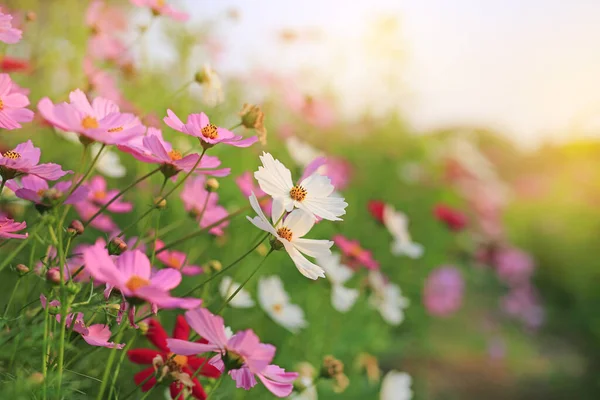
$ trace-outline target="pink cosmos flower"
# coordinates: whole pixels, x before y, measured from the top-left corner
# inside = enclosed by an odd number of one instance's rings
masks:
[[[43,117],[52,125],[62,130],[79,133],[88,139],[106,144],[122,144],[136,136],[144,133],[145,128],[134,114],[121,113],[118,106],[113,102],[101,97],[96,97],[91,104],[81,90],[77,89],[69,95],[70,103],[62,103],[54,105],[47,97],[42,99],[38,104],[38,108]]]
[[[511,289],[511,291],[501,299],[501,307],[504,312],[510,316],[519,320],[529,328],[533,329],[537,328],[543,323],[544,317],[544,311],[539,302],[538,295],[533,286],[529,284],[525,284],[518,287]]]
[[[162,164],[162,170],[165,176],[175,176],[179,171],[190,172],[197,162],[200,156],[199,154],[195,153],[183,156],[181,152],[173,148],[171,144],[163,139],[161,131],[155,128],[148,128],[146,135],[142,137],[138,137],[124,144],[118,146],[119,149],[131,154],[137,159],[144,162]],[[230,168],[226,168],[217,170],[210,168],[216,168],[222,163],[217,157],[204,155],[200,163],[194,170],[199,173],[221,177],[226,176],[230,173]]]
[[[25,122],[31,122],[34,116],[34,112],[26,108],[30,104],[27,95],[23,94],[22,89],[12,81],[8,74],[0,74],[0,127],[10,130],[16,129],[22,127],[20,123]]]
[[[83,62],[83,69],[90,86],[97,95],[113,102],[121,107],[131,110],[134,106],[125,99],[119,89],[115,78],[110,74],[104,70],[95,67],[93,61],[88,57],[86,57]]]
[[[318,157],[308,164],[305,169],[300,181],[315,173],[326,176],[330,179],[331,183],[337,191],[343,190],[348,186],[352,170],[351,165],[346,160],[339,158],[329,156],[327,157]]]
[[[67,181],[58,182],[53,188],[49,188],[48,181],[33,175],[29,175],[20,179],[20,183],[15,180],[8,181],[6,186],[10,188],[15,194],[19,198],[31,201],[35,203],[50,206],[59,201],[62,197],[68,193],[73,182]],[[64,202],[64,204],[73,204],[84,200],[88,194],[88,189],[82,185],[74,191]]]
[[[187,180],[181,193],[181,198],[184,203],[185,210],[196,218],[201,228],[207,227],[226,217],[228,213],[226,209],[218,204],[218,194],[208,192],[205,188],[205,176],[197,176]],[[228,220],[212,228],[208,232],[219,237],[224,234],[224,228],[228,226],[229,222]]]
[[[14,220],[1,215],[0,216],[0,238],[9,239],[24,239],[28,237],[28,233],[22,234],[17,234],[12,232],[17,232],[26,228],[26,222],[15,222]]]
[[[165,266],[181,271],[182,274],[187,275],[196,275],[200,274],[204,271],[201,266],[193,265],[186,264],[187,256],[185,253],[178,251],[174,251],[166,250],[161,252],[156,255],[157,259],[162,262]],[[155,246],[157,251],[163,248],[165,243],[158,239]]]
[[[83,313],[79,312],[75,314],[69,313],[66,317],[65,323],[66,327],[80,334],[86,343],[92,346],[122,349],[126,344],[116,344],[113,342],[109,342],[110,337],[112,334],[109,327],[103,324],[95,324],[88,327],[85,324],[83,318]],[[47,304],[47,299],[42,293],[39,298],[43,308],[46,308]],[[50,306],[60,308],[61,304],[59,300],[54,300],[49,303]],[[62,319],[60,314],[56,314],[56,320],[60,323]]]
[[[151,9],[152,13],[156,16],[162,15],[170,17],[177,21],[186,22],[189,18],[189,14],[176,10],[172,7],[170,5],[166,4],[166,0],[131,0],[131,3],[139,7],[146,7]]]
[[[501,248],[494,253],[494,262],[498,278],[507,284],[512,286],[519,285],[528,281],[532,274],[534,269],[534,263],[531,256],[519,249],[510,247],[508,248]]]
[[[93,0],[90,3],[86,12],[85,19],[86,25],[91,28],[95,32],[106,32],[108,33],[123,32],[127,29],[127,19],[122,10],[107,3],[103,0]]]
[[[63,171],[60,165],[52,163],[39,164],[41,152],[39,148],[34,147],[30,139],[27,142],[19,144],[15,149],[0,153],[0,175],[3,179],[8,180],[25,175],[34,175],[47,180],[57,180],[72,171]]]
[[[426,281],[423,294],[423,302],[428,312],[432,315],[446,317],[454,313],[461,307],[464,287],[464,283],[460,271],[452,266],[444,266],[438,268],[431,272]]]
[[[209,362],[223,372],[226,368],[229,374],[236,382],[236,387],[248,390],[256,385],[256,375],[268,390],[278,397],[286,397],[290,395],[293,389],[293,381],[298,377],[298,373],[288,372],[276,365],[270,364],[274,357],[276,348],[269,344],[263,344],[252,330],[241,331],[228,338],[225,329],[223,319],[210,313],[206,308],[186,311],[185,317],[188,323],[207,343],[197,343],[184,340],[167,338],[167,345],[172,353],[188,356],[206,352],[217,352],[216,356]]]
[[[12,44],[16,43],[20,41],[22,37],[22,31],[18,29],[12,28],[12,15],[6,14],[0,12],[0,41],[5,43]]]
[[[190,309],[200,306],[202,300],[193,298],[177,298],[170,295],[169,291],[178,286],[181,281],[181,273],[173,268],[162,269],[153,274],[149,258],[139,250],[127,251],[114,260],[102,245],[97,244],[85,250],[83,255],[86,268],[93,278],[119,290],[125,298],[136,298],[144,300],[158,307],[167,309],[178,308]]]
[[[88,188],[88,194],[86,200],[76,203],[74,206],[76,210],[83,219],[87,220],[93,216],[100,208],[106,204],[120,192],[117,189],[107,190],[106,180],[100,176],[95,176],[87,183],[81,186]],[[112,232],[117,231],[118,227],[109,216],[103,213],[94,219],[90,225],[104,232]],[[126,202],[119,198],[110,205],[106,210],[115,213],[127,213],[131,211],[133,207],[132,203]]]
[[[245,138],[230,131],[224,128],[218,127],[210,123],[209,119],[206,114],[202,113],[198,114],[190,114],[185,124],[168,108],[167,115],[163,120],[168,126],[175,130],[198,138],[205,147],[211,147],[219,143],[227,144],[237,147],[249,147],[259,139],[255,136]]]
[[[259,200],[267,194],[257,185],[251,172],[246,172],[241,175],[235,180],[240,190],[245,197],[249,197],[253,192]],[[271,215],[272,202],[273,202],[272,198],[269,196],[259,202],[261,208],[267,215]]]
[[[333,237],[333,240],[343,253],[344,259],[344,263],[354,269],[358,269],[361,265],[368,269],[373,270],[379,269],[379,264],[373,257],[371,251],[362,248],[357,240],[351,240],[339,234]]]

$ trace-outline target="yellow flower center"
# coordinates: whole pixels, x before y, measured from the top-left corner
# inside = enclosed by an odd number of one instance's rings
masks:
[[[146,279],[140,277],[136,275],[132,275],[128,281],[125,286],[130,290],[134,292],[139,289],[147,286],[150,285],[150,281]]]
[[[15,160],[21,158],[21,154],[18,153],[18,152],[11,150],[3,153],[2,154],[3,157]]]
[[[361,254],[363,250],[359,244],[355,244],[350,248],[349,252],[349,256],[353,257],[357,257]]]
[[[206,138],[212,139],[216,139],[218,136],[218,130],[216,126],[212,124],[208,124],[208,125],[204,127],[201,131],[203,136]]]
[[[279,236],[289,241],[291,241],[292,237],[292,232],[289,228],[285,227],[282,227],[277,230],[278,237]]]
[[[166,1],[164,0],[156,0],[156,7],[164,7],[166,3]]]
[[[281,312],[283,308],[284,307],[280,304],[276,304],[272,306],[273,311],[277,314],[281,313]]]
[[[108,129],[108,132],[111,133],[123,131],[124,128],[120,126],[119,127],[115,127],[115,128]]]
[[[98,191],[94,192],[94,198],[98,200],[102,200],[106,198],[107,194],[105,191]]]
[[[82,119],[81,123],[83,128],[86,129],[94,129],[99,127],[99,123],[95,117],[87,116]]]
[[[169,267],[177,269],[180,269],[182,265],[180,264],[182,264],[179,258],[178,258],[174,256],[170,256],[168,260],[168,263]]]
[[[181,160],[182,158],[182,153],[177,150],[172,150],[168,152],[168,154],[171,160],[174,161]]]
[[[307,191],[302,186],[296,185],[290,190],[290,196],[293,200],[298,201],[300,202],[304,200],[307,194]]]
[[[167,365],[171,371],[176,370],[180,371],[185,367],[187,366],[188,362],[188,358],[187,356],[179,355],[175,355],[174,353],[170,353],[169,352],[168,357]]]
[[[0,111],[4,109],[4,104],[1,98],[0,100]]]

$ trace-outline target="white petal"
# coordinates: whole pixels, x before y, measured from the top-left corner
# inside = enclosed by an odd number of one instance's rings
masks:
[[[328,177],[317,174],[313,174],[303,180],[300,184],[307,192],[307,198],[322,198],[327,197],[332,194],[335,189]]]
[[[325,277],[323,269],[306,259],[291,243],[285,241],[281,243],[283,243],[287,252],[297,268],[301,274],[310,279],[315,280],[320,277]]]
[[[295,203],[297,207],[303,209],[320,218],[335,221],[339,221],[343,220],[339,216],[346,214],[345,209],[348,205],[344,200],[344,198],[329,196],[331,197],[317,198],[306,198],[302,203],[296,202]]]
[[[292,240],[296,238],[300,238],[307,234],[314,225],[315,219],[312,215],[303,210],[296,209],[291,212],[286,218],[283,225],[284,225],[292,231],[293,235]]]
[[[412,377],[406,373],[393,370],[386,374],[382,382],[380,394],[380,400],[410,400],[414,394],[411,389]]]
[[[333,307],[338,311],[344,313],[348,311],[352,307],[356,301],[360,293],[358,289],[353,289],[347,288],[341,285],[332,285],[332,291],[331,298]]]
[[[327,278],[334,284],[342,284],[349,280],[354,274],[354,271],[352,269],[341,263],[341,255],[338,253],[332,253],[332,254],[320,256],[316,257],[316,263],[324,269],[327,275]]]
[[[271,318],[276,322],[284,327],[294,333],[298,332],[302,328],[308,325],[306,320],[304,312],[300,306],[292,304],[287,304],[278,312],[274,312],[270,313]]]
[[[283,220],[282,216],[283,216],[287,208],[291,203],[291,208],[293,208],[293,203],[291,199],[281,198],[274,198],[272,203],[271,214],[272,223],[278,227],[282,225]]]
[[[102,174],[108,177],[115,178],[120,178],[126,176],[126,171],[125,167],[121,164],[118,156],[115,152],[108,150],[104,150],[104,151],[96,163],[95,168]],[[99,144],[95,142],[92,146],[92,157],[96,156],[99,150],[94,150],[94,145]]]
[[[408,242],[398,240],[394,242],[393,241],[391,249],[392,254],[396,256],[405,255],[410,258],[415,259],[420,258],[425,250],[422,245],[410,241]]]
[[[261,189],[266,193],[275,198],[280,197],[288,196],[293,184],[290,171],[278,160],[275,160],[271,154],[264,152],[262,156],[260,156],[263,166],[258,168],[258,170],[254,174],[255,179],[257,180]]]
[[[251,297],[249,293],[245,289],[241,289],[236,295],[228,304],[233,307],[238,308],[249,308],[254,306],[254,302]],[[231,277],[225,276],[221,281],[219,287],[219,291],[222,297],[226,300],[240,287],[240,284],[233,281]]]
[[[331,253],[330,249],[335,242],[326,240],[306,239],[303,238],[295,239],[292,238],[292,244],[302,253],[307,255],[311,257],[320,257],[329,255]]]
[[[268,312],[272,311],[274,304],[284,305],[289,303],[289,297],[287,293],[283,288],[283,284],[280,278],[276,276],[271,276],[269,277],[262,277],[258,284],[258,296],[261,307]]]
[[[257,227],[262,230],[270,233],[276,235],[276,231],[271,224],[264,214],[254,193],[252,192],[249,199],[252,209],[256,212],[258,216],[253,218],[247,217],[247,219]]]

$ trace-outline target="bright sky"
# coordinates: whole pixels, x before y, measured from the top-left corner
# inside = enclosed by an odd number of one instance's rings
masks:
[[[341,93],[347,113],[366,107],[373,111],[389,107],[402,109],[406,118],[419,130],[459,124],[481,125],[499,129],[526,146],[538,144],[542,139],[567,139],[567,130],[591,130],[591,120],[600,116],[600,0],[372,0],[364,1],[330,0],[277,1],[271,0],[181,0],[182,4],[198,19],[213,18],[232,8],[240,11],[241,19],[233,24],[226,20],[219,29],[227,51],[219,66],[223,70],[247,72],[258,66],[278,71],[312,70],[317,72],[303,75],[307,91],[313,91],[316,83],[326,83],[327,87]],[[276,38],[274,34],[284,28],[307,29],[317,28],[322,32],[321,40],[285,47]],[[369,28],[379,18],[393,16],[399,19],[399,29],[368,42]],[[393,56],[394,51],[404,55],[400,58]]]

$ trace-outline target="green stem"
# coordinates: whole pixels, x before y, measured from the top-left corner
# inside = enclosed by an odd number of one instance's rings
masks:
[[[209,400],[219,387],[223,379],[223,377],[227,374],[223,373],[222,373],[217,381],[215,385],[211,391],[207,396],[205,400]]]
[[[120,368],[126,355],[128,350],[131,348],[134,343],[136,338],[138,338],[136,334],[127,344],[125,348],[122,351],[120,358],[115,371],[114,370],[113,379],[111,385],[111,387],[108,398],[112,398],[112,397],[120,370]]]
[[[89,176],[92,172],[94,168],[102,153],[106,146],[104,143],[92,161],[88,169],[84,175],[71,189],[65,197],[66,200],[75,190],[76,190],[80,187]],[[87,150],[87,145],[84,149],[84,155]]]
[[[33,231],[29,233],[29,235],[25,240],[24,238],[16,249],[10,254],[3,259],[1,264],[0,265],[0,271],[6,267],[16,256],[20,254],[22,249],[26,246],[28,242],[37,232],[41,226],[42,225],[36,225]]]
[[[22,277],[19,277],[17,281],[14,286],[4,312],[3,318],[6,319],[8,313],[13,300],[15,294],[18,288],[21,281]]]
[[[92,216],[84,223],[84,227],[86,227],[96,218],[103,212],[114,202],[118,199],[128,191],[137,185],[157,172],[162,168],[158,167],[135,181],[122,190],[115,196],[109,201],[105,204]]]
[[[0,198],[2,197],[2,193],[5,186],[7,180],[4,178],[2,178],[2,180],[0,184]]]
[[[59,348],[58,365],[58,398],[60,398],[61,389],[64,365],[65,342],[66,330],[66,317],[69,306],[67,298],[67,294],[65,284],[64,267],[66,263],[66,254],[69,249],[72,236],[67,241],[66,248],[63,248],[63,231],[62,226],[58,226],[58,242],[56,244],[59,260],[60,286],[61,315],[60,328]]]
[[[48,339],[49,331],[48,333],[49,326],[48,322],[49,312],[49,305],[48,302],[44,310],[44,324],[43,347],[42,367],[43,381],[43,399],[46,400],[47,398],[47,366],[49,353],[48,344]]]
[[[106,389],[111,371],[111,368],[115,358],[117,349],[117,346],[112,348],[104,370],[101,386],[97,396],[97,400],[103,400],[104,398],[103,396]],[[126,322],[123,322],[120,327],[115,339],[115,343],[119,343],[121,340],[125,331]]]

